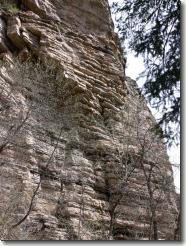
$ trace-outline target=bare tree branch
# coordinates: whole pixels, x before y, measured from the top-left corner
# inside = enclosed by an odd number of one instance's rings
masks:
[[[37,194],[41,184],[42,180],[42,175],[41,175],[39,183],[38,183],[36,188],[32,196],[28,210],[24,217],[22,219],[12,226],[12,228],[14,228],[18,226],[24,222],[26,220],[30,213],[32,209],[34,200]],[[49,165],[50,164],[54,154],[58,146],[59,142],[62,132],[62,128],[61,127],[60,133],[57,140],[56,145],[55,145],[53,150],[49,158],[45,167],[45,171],[46,171]]]

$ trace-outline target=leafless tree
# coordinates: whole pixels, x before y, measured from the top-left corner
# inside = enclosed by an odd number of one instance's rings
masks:
[[[150,226],[149,231],[149,240],[159,240],[158,229],[158,223],[157,212],[159,214],[160,204],[168,204],[167,202],[168,196],[172,195],[175,191],[173,183],[172,172],[172,167],[168,160],[165,156],[165,147],[162,140],[157,133],[154,132],[154,122],[150,120],[145,130],[142,129],[145,123],[143,119],[141,121],[141,114],[140,112],[136,114],[137,118],[136,131],[136,140],[138,144],[138,163],[140,166],[143,173],[147,189],[148,199],[149,222]],[[143,102],[140,104],[143,105]]]
[[[107,238],[109,240],[113,238],[114,227],[117,207],[121,202],[123,198],[126,194],[126,191],[128,187],[130,178],[134,173],[136,166],[136,158],[134,154],[134,147],[132,144],[131,139],[133,139],[134,129],[129,123],[132,119],[132,115],[129,106],[125,105],[121,112],[121,122],[120,129],[118,134],[113,128],[111,133],[112,139],[112,143],[114,147],[115,153],[114,151],[114,156],[110,163],[111,163],[111,167],[109,168],[108,173],[113,173],[114,177],[114,180],[108,181],[109,205],[110,203],[109,209],[110,217],[109,228],[109,232]]]
[[[174,240],[181,240],[181,227],[180,229],[181,225],[181,215],[180,210],[176,219],[176,227],[174,233]]]
[[[6,150],[12,146],[16,146],[17,142],[16,142],[19,137],[23,128],[27,127],[28,121],[30,120],[30,116],[33,112],[33,108],[31,104],[27,105],[22,105],[16,97],[17,93],[19,93],[22,87],[23,87],[22,83],[31,83],[36,80],[39,81],[44,81],[49,84],[55,77],[57,82],[57,71],[50,63],[48,67],[40,62],[29,60],[22,62],[16,58],[13,64],[4,62],[1,64],[0,71],[0,117],[6,122],[7,114],[11,123],[9,128],[1,134],[0,139],[0,155],[3,155],[5,150]],[[62,127],[61,127],[59,135],[53,150],[49,157],[41,174],[40,179],[35,189],[29,202],[24,203],[26,207],[28,203],[28,209],[24,216],[20,219],[17,215],[20,208],[20,202],[24,202],[19,198],[23,198],[23,191],[16,188],[13,192],[7,192],[8,197],[3,197],[7,199],[6,207],[0,208],[2,212],[0,216],[0,239],[15,239],[26,238],[21,233],[24,226],[20,228],[20,226],[27,218],[30,214],[32,210],[34,201],[39,191],[41,184],[43,176],[46,172],[53,158],[59,143],[62,131]],[[7,103],[14,105],[10,108],[16,108],[15,113],[14,111],[8,112],[9,107],[5,107]],[[0,163],[0,168],[5,165],[5,161]],[[15,104],[11,103],[15,101]],[[18,220],[18,222],[14,221]]]
[[[159,224],[159,220],[157,214],[159,214],[163,205],[168,204],[169,197],[175,192],[172,175],[172,169],[171,165],[166,157],[165,147],[163,141],[155,129],[156,123],[149,111],[143,97],[139,96],[135,105],[129,100],[127,105],[125,105],[120,132],[120,143],[117,143],[118,135],[114,138],[116,145],[121,146],[117,148],[118,165],[114,165],[117,180],[114,187],[110,188],[110,221],[109,238],[111,239],[114,231],[115,217],[118,205],[122,204],[122,198],[127,195],[128,186],[130,182],[130,177],[134,174],[135,177],[135,168],[139,168],[142,172],[144,183],[140,187],[146,191],[147,199],[147,212],[149,219],[149,234],[148,236],[149,240],[157,240],[161,237],[158,234],[160,225]],[[174,218],[171,219],[170,223],[174,223]]]
[[[78,240],[82,239],[81,238],[81,230],[82,224],[84,220],[84,204],[85,206],[84,201],[84,195],[86,187],[86,181],[83,177],[82,179],[82,183],[81,181],[82,188],[81,190],[80,205],[80,211],[79,216],[78,231]]]

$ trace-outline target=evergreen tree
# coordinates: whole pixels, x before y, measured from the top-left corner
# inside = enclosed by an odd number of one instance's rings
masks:
[[[116,16],[120,37],[127,47],[130,50],[134,51],[137,56],[142,55],[144,60],[145,70],[139,77],[145,77],[145,82],[142,90],[152,107],[154,107],[162,112],[162,117],[159,121],[159,125],[163,127],[165,137],[172,143],[172,140],[176,140],[179,139],[180,125],[180,61],[181,41],[180,34],[181,0],[123,0],[113,4],[112,9]],[[173,130],[170,123],[176,124],[177,129],[176,134]]]

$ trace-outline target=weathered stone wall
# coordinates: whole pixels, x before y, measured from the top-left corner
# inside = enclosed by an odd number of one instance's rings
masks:
[[[0,10],[0,55],[1,59],[0,78],[0,205],[1,220],[1,239],[63,240],[88,239],[146,239],[149,235],[149,195],[140,160],[142,146],[138,136],[146,140],[146,154],[142,161],[148,171],[154,160],[155,164],[153,171],[153,184],[162,182],[162,177],[169,180],[169,192],[157,188],[158,192],[154,196],[158,202],[156,221],[158,225],[158,236],[163,239],[173,239],[177,210],[175,202],[172,175],[172,171],[162,142],[149,132],[149,127],[155,122],[143,99],[141,99],[133,81],[124,77],[124,65],[117,35],[114,32],[107,0],[24,0],[20,1],[10,1],[17,4],[18,10],[12,11],[10,6]],[[123,162],[123,157],[130,154],[132,161]],[[125,166],[132,168],[131,175]]]

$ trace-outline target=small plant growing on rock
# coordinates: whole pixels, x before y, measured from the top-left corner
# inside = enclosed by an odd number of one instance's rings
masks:
[[[11,3],[8,7],[8,10],[13,14],[17,14],[19,11],[18,6],[17,8],[16,4],[12,4],[11,6]]]
[[[19,8],[18,8],[16,3],[12,3],[5,1],[0,1],[0,4],[1,8],[7,11],[8,11],[13,14],[17,14],[19,12]]]

